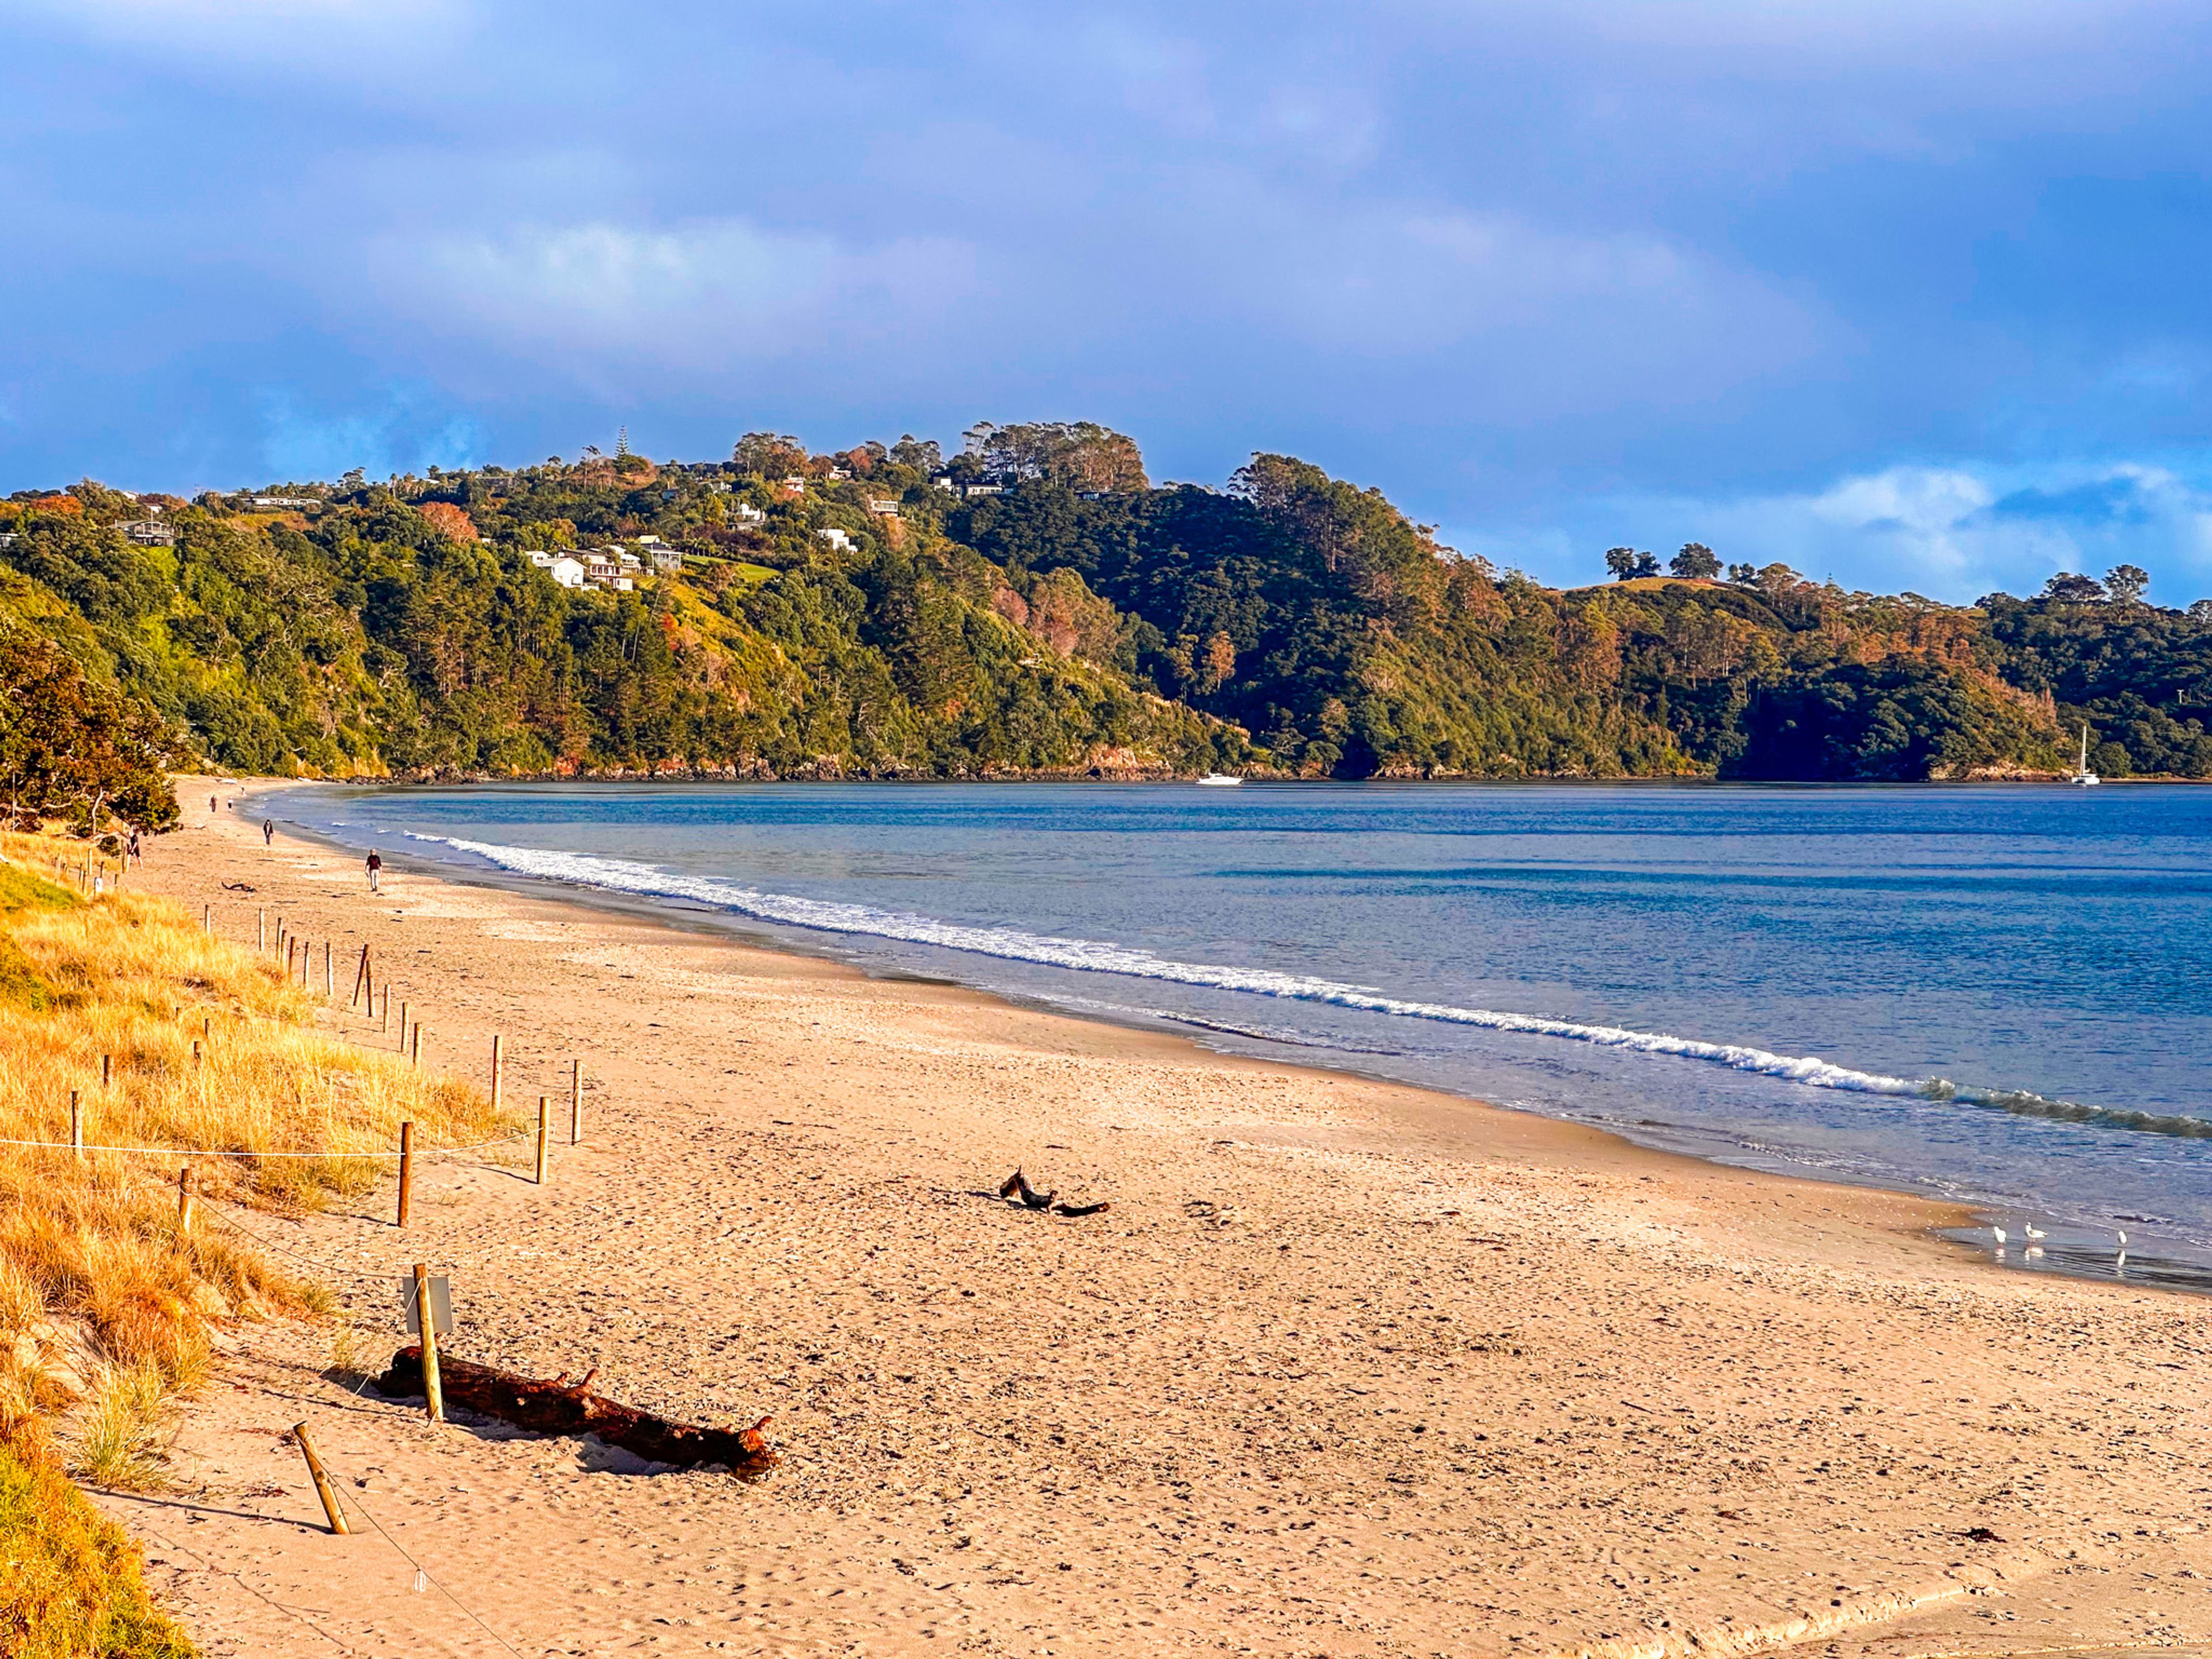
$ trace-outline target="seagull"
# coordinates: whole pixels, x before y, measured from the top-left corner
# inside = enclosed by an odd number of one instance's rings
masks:
[[[1990,1230],[2000,1249],[2007,1243],[2007,1235],[2005,1230],[2001,1226],[1993,1225]]]
[[[2048,1236],[2045,1230],[2039,1229],[2028,1223],[2023,1223],[2025,1237],[2031,1242],[2042,1240]]]
[[[2124,1254],[2128,1243],[2128,1237],[2124,1231],[2121,1230],[2117,1231],[2118,1246],[2120,1252]]]

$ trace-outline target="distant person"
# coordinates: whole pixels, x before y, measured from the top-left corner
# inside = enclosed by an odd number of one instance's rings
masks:
[[[368,854],[366,860],[367,876],[369,890],[373,894],[380,892],[380,881],[382,862],[380,853],[373,848]]]
[[[218,811],[217,798],[211,796],[210,799],[210,809],[211,815]]]
[[[142,862],[142,849],[139,831],[133,828],[129,837],[127,851],[128,857],[134,866]]]
[[[263,826],[264,846],[273,845],[273,836],[274,827],[272,820],[264,820]]]

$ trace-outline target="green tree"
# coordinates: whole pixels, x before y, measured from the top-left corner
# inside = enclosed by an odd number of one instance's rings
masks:
[[[1669,570],[1677,578],[1716,580],[1722,573],[1721,561],[1704,544],[1692,542],[1685,544],[1669,562]]]

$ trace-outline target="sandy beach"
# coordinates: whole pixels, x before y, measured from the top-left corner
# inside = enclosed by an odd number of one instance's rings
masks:
[[[1917,1199],[1764,1176],[1650,1153],[1600,1134],[1413,1089],[1273,1066],[562,902],[389,870],[376,897],[351,858],[207,809],[210,785],[183,782],[186,819],[133,876],[251,945],[258,908],[347,961],[363,944],[428,1028],[426,1061],[481,1080],[502,1033],[510,1110],[565,1100],[570,1057],[585,1063],[586,1135],[538,1188],[519,1158],[432,1159],[416,1176],[412,1226],[392,1225],[391,1187],[317,1217],[246,1219],[323,1276],[368,1335],[356,1358],[374,1371],[399,1344],[397,1277],[417,1260],[453,1275],[456,1355],[544,1376],[599,1367],[601,1392],[690,1421],[771,1422],[784,1465],[763,1482],[650,1468],[620,1453],[383,1399],[335,1359],[332,1324],[240,1324],[176,1443],[173,1492],[100,1499],[146,1546],[151,1580],[213,1655],[815,1654],[1713,1655],[2006,1655],[2212,1649],[2203,1302],[2134,1287],[2004,1273],[1929,1234],[1961,1217]],[[330,1537],[287,1429],[307,1420],[356,1533]],[[1037,1215],[994,1196],[1014,1167],[1098,1216]],[[362,1043],[398,1042],[343,1002],[330,1024]]]

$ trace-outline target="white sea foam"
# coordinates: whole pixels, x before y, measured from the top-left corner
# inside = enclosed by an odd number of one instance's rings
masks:
[[[1955,1085],[1943,1079],[1911,1079],[1852,1069],[1818,1058],[1540,1016],[1394,998],[1373,988],[1261,969],[1180,962],[1137,948],[1011,929],[970,926],[857,904],[768,892],[714,878],[683,875],[625,860],[407,832],[412,840],[452,847],[516,873],[645,896],[679,898],[765,921],[829,933],[893,939],[1004,959],[1238,992],[1691,1060],[1821,1089],[1963,1103],[2021,1115],[2193,1138],[2212,1137],[2212,1120],[2087,1106],[2029,1093]]]

